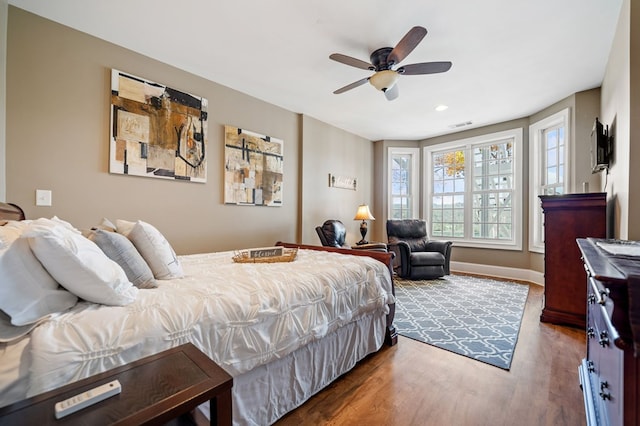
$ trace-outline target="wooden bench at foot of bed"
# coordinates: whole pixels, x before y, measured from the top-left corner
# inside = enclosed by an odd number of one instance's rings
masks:
[[[395,298],[395,287],[393,279],[393,263],[394,253],[377,251],[347,249],[334,247],[308,245],[282,242],[277,242],[276,245],[288,248],[295,248],[313,250],[334,252],[344,254],[349,254],[359,256],[367,256],[375,259],[381,262],[387,266],[390,272],[392,283],[392,292]],[[392,346],[397,343],[398,336],[397,331],[393,323],[395,312],[395,304],[390,304],[387,316],[387,323],[385,341],[387,345]]]

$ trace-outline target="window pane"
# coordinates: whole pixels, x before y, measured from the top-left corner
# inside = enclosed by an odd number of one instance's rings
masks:
[[[551,149],[547,151],[547,165],[548,167],[557,165],[556,156],[557,158],[557,150],[555,149]]]
[[[564,166],[562,165],[560,165],[558,169],[558,171],[557,182],[562,183],[564,180]]]
[[[552,184],[557,182],[557,167],[548,167],[546,176],[547,178],[546,180],[547,184]]]
[[[550,130],[546,132],[547,140],[547,145],[548,149],[552,149],[557,147],[557,142],[558,142],[557,138],[558,134],[557,135],[557,130]]]
[[[436,210],[438,209],[442,209],[443,203],[443,198],[440,196],[435,196],[433,197],[432,198],[432,209]]]
[[[412,216],[413,200],[412,187],[412,173],[413,155],[408,153],[404,154],[391,154],[390,186],[391,190],[390,197],[390,214],[391,218],[396,219],[408,218]]]
[[[461,150],[453,150],[448,152],[432,153],[433,167],[432,218],[434,222],[432,225],[432,234],[434,235],[453,237],[455,233],[464,235],[464,201],[465,175],[464,152]],[[457,212],[457,208],[462,208],[462,213]],[[462,220],[458,219],[461,215]]]
[[[512,217],[511,210],[509,209],[500,209],[500,213],[499,222],[505,224],[511,224],[512,222]]]

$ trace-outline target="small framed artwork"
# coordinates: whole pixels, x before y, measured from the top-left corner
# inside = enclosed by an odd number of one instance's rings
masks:
[[[224,200],[225,204],[264,206],[281,206],[283,202],[284,142],[279,139],[247,130],[231,126],[225,126],[225,159]]]
[[[346,189],[355,190],[357,189],[357,179],[353,177],[348,177],[335,175],[330,173],[329,176],[329,185],[330,187]]]

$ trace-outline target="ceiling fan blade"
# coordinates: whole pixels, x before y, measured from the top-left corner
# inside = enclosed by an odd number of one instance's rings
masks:
[[[397,72],[404,75],[416,75],[429,74],[440,73],[448,71],[451,67],[452,63],[448,61],[442,62],[431,62],[411,64],[404,66],[400,67]]]
[[[366,83],[369,79],[369,77],[367,77],[347,85],[341,88],[340,88],[333,92],[335,94],[340,94],[352,89],[360,86]]]
[[[349,56],[337,53],[334,53],[329,56],[332,60],[348,65],[358,68],[366,70],[374,70],[375,68],[372,64]]]
[[[399,94],[398,84],[393,85],[390,89],[385,90],[384,95],[385,93],[386,100],[391,101],[397,98]]]
[[[395,64],[399,63],[410,54],[425,36],[427,34],[427,30],[423,27],[419,26],[415,26],[402,38],[390,53],[386,61]]]

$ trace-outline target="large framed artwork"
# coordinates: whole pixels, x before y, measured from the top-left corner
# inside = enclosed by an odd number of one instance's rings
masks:
[[[282,206],[283,164],[283,141],[278,139],[235,127],[225,125],[225,193],[224,200],[226,204],[274,206]]]
[[[113,69],[111,77],[111,114],[110,169],[112,173],[205,183],[207,176],[206,148],[208,132],[207,127],[207,99],[187,93],[126,73]]]

